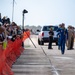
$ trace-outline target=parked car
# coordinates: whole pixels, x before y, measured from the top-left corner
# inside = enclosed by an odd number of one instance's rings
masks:
[[[54,32],[53,41],[54,42],[55,42],[57,46],[58,44],[58,36],[57,35],[58,31],[57,33],[58,26],[50,25],[46,26],[43,26],[41,30],[38,35],[38,44],[40,45],[44,45],[44,43],[48,43],[49,41],[49,31],[51,27],[52,27],[52,28]]]

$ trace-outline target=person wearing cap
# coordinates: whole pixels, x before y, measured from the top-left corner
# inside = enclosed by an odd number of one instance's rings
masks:
[[[59,51],[61,46],[59,45],[61,44],[60,41],[60,35],[61,37],[60,32],[61,28],[61,24],[59,24],[59,28],[57,29],[58,35],[57,33],[58,39],[58,47]]]
[[[49,42],[48,49],[52,49],[52,45],[53,37],[54,33],[52,28],[50,28],[49,35]]]
[[[70,24],[68,27],[68,35],[67,46],[67,50],[70,50],[71,48],[71,42],[72,38],[71,40],[72,36],[72,29],[70,28],[72,28]]]
[[[74,27],[71,27],[72,34],[71,41],[71,45],[70,49],[75,49],[73,48],[74,44]]]
[[[65,24],[63,23],[61,24],[60,35],[60,41],[61,53],[64,54],[65,52],[65,45],[66,41],[68,38],[68,32],[66,28],[65,29]]]

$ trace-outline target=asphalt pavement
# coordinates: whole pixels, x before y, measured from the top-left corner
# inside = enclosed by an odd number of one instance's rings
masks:
[[[14,71],[14,75],[75,75],[75,49],[73,50],[67,50],[67,48],[65,49],[65,53],[66,54],[62,55],[60,50],[58,50],[58,46],[57,46],[53,43],[52,45],[53,49],[48,49],[48,43],[46,43],[42,46],[38,45],[37,40],[37,35],[33,35],[31,36],[31,40],[29,39],[25,40],[24,45],[25,43],[25,49],[23,53],[21,55],[16,61],[13,65],[12,68],[13,73]],[[36,45],[36,49],[35,47]]]

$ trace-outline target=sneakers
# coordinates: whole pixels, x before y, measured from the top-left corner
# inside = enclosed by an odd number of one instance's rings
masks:
[[[50,49],[54,49],[52,48],[47,48]]]
[[[74,50],[74,48],[69,48],[71,49],[66,49],[69,50]]]

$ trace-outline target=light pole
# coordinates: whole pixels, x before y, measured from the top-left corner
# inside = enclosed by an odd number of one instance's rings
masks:
[[[24,14],[29,12],[25,9],[24,9],[22,13],[23,17],[22,24],[22,29],[24,29]]]
[[[14,1],[16,0],[13,0],[12,11],[12,21],[13,23],[14,13]]]
[[[24,9],[22,13],[23,18],[22,21],[22,29],[24,33],[24,14],[27,13],[28,13],[28,11]],[[24,42],[22,42],[22,46],[24,47]]]
[[[24,9],[22,13],[23,17],[22,24],[23,33],[24,31],[24,14],[29,12],[25,9]],[[33,42],[30,37],[29,38],[34,46],[36,48],[35,44]],[[22,44],[24,48],[24,41]],[[28,36],[27,32],[26,35]]]

